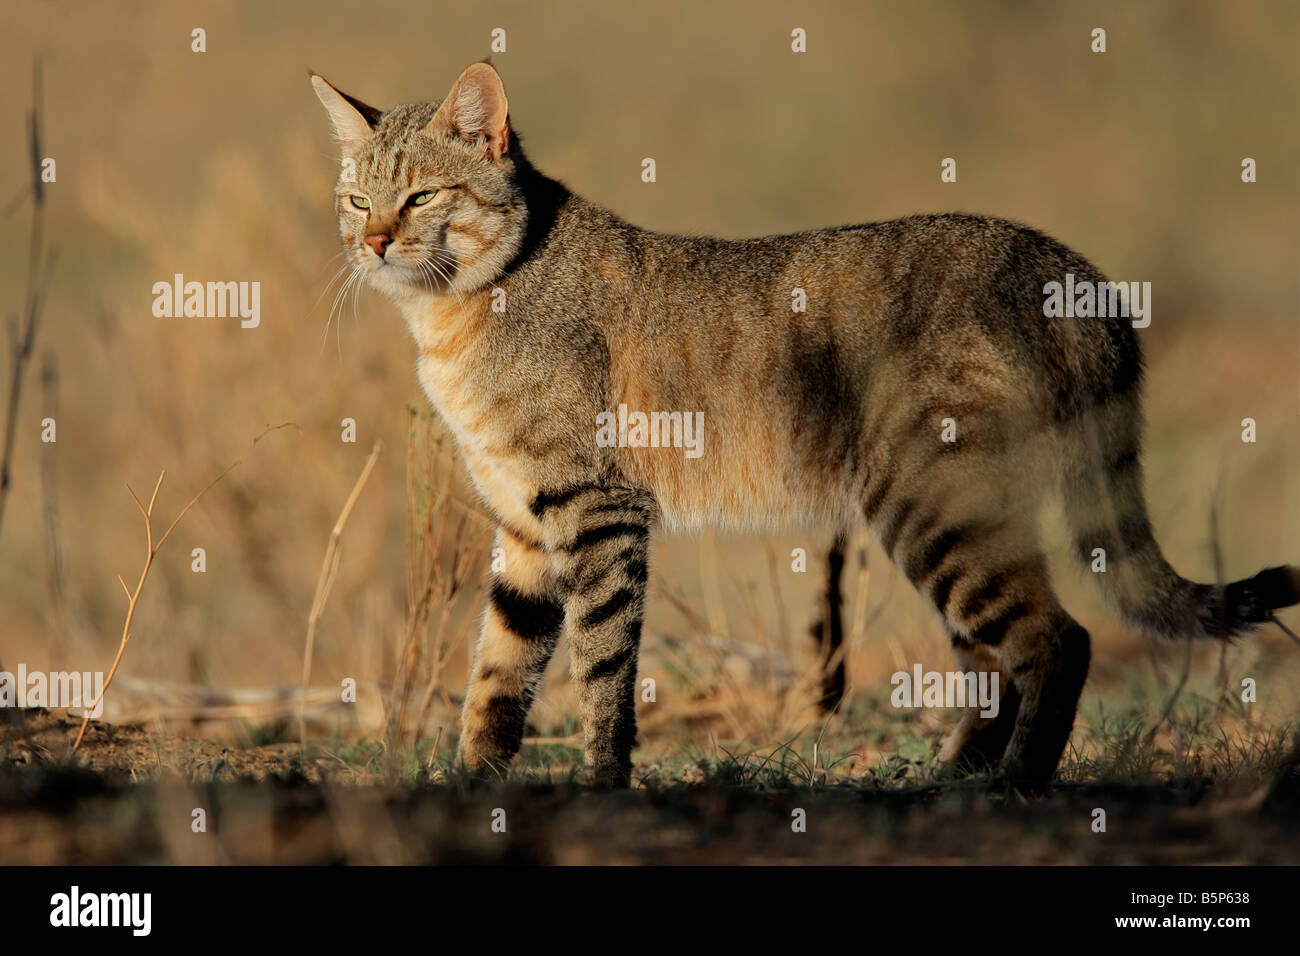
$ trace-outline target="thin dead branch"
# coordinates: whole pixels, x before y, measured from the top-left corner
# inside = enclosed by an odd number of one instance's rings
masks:
[[[46,252],[44,238],[45,210],[45,194],[41,177],[42,152],[41,145],[42,79],[40,62],[33,64],[33,104],[29,114],[28,127],[31,169],[31,193],[33,204],[23,321],[11,316],[7,324],[10,350],[10,384],[7,405],[3,452],[0,456],[0,522],[1,526],[11,483],[11,472],[22,389],[25,373],[32,354],[53,266],[57,257],[54,251]]]
[[[306,724],[305,703],[309,684],[316,629],[336,576],[340,559],[340,545],[343,532],[362,491],[382,453],[383,445],[381,440],[377,439],[331,531],[318,579],[312,606],[309,615],[303,661],[301,688],[304,705],[299,711],[299,734],[301,746],[306,747]]]

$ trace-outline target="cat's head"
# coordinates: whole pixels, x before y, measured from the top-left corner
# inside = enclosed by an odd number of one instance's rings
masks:
[[[342,93],[312,72],[312,85],[330,117],[342,151],[340,174],[335,190],[338,219],[346,254],[374,288],[398,299],[421,293],[458,294],[487,285],[498,276],[519,250],[527,225],[527,210],[518,178],[523,163],[511,134],[507,101],[500,77],[488,63],[475,63],[463,71],[441,103],[404,104],[383,112]]]

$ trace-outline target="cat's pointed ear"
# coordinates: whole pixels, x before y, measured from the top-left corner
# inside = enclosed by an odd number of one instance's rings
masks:
[[[345,152],[353,152],[369,139],[372,129],[380,120],[382,112],[340,92],[319,75],[309,71],[312,84],[318,97],[330,116],[336,135]]]
[[[508,148],[510,139],[508,105],[502,81],[494,68],[486,62],[479,62],[471,65],[462,72],[426,128],[430,132],[436,131],[455,136],[472,144],[481,145],[492,159],[499,159]]]

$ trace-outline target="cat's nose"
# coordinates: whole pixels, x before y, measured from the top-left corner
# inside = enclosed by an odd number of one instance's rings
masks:
[[[374,234],[365,236],[365,241],[380,258],[384,257],[387,248],[392,242],[391,236],[385,234]]]

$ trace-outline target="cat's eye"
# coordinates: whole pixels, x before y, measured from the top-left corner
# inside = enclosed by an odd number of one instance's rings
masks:
[[[438,191],[437,189],[423,191],[412,195],[408,201],[408,205],[418,206],[426,204],[433,199]]]
[[[370,200],[364,197],[356,195],[351,195],[350,199],[353,206],[359,209],[366,210],[370,208]]]

